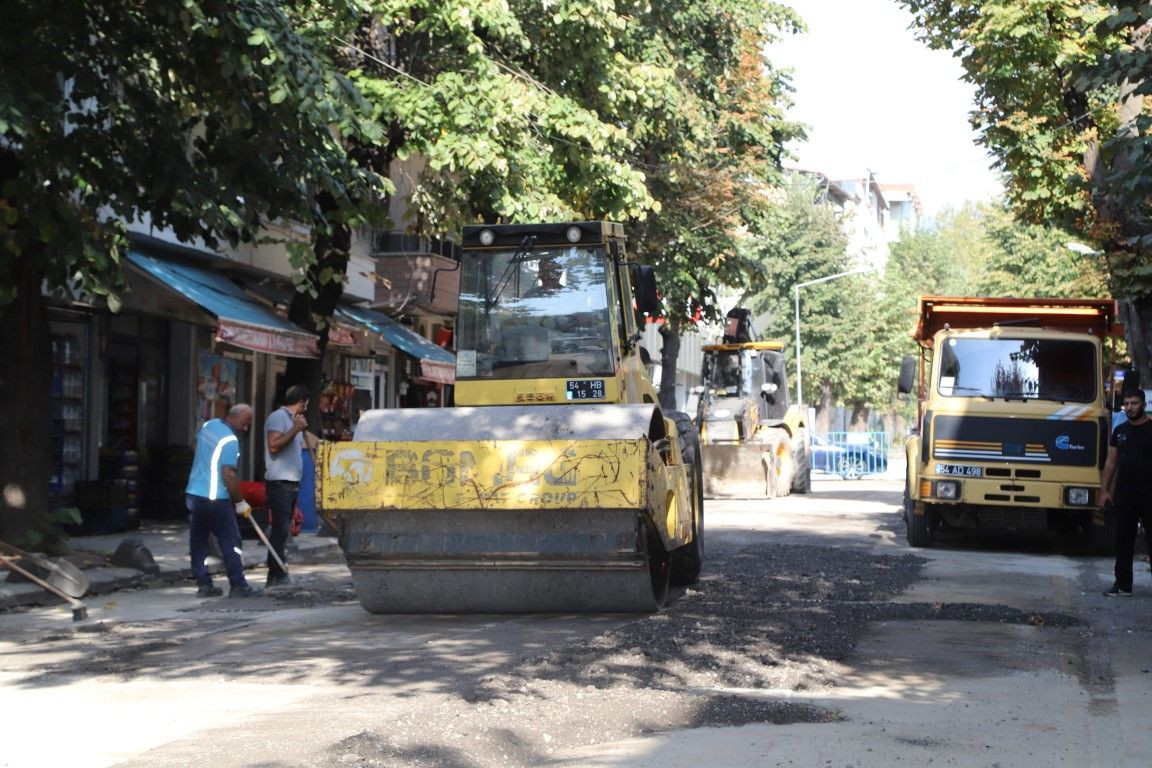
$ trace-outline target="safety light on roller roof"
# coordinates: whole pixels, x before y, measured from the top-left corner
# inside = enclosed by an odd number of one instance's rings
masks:
[[[491,246],[495,239],[495,234],[493,230],[489,229],[483,229],[479,235],[479,241],[484,246]]]
[[[566,238],[571,243],[576,243],[580,241],[582,233],[579,227],[575,226],[569,226],[566,231]]]

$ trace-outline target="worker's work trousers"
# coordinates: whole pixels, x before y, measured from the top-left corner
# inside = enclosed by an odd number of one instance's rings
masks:
[[[271,519],[271,527],[269,535],[269,543],[283,562],[287,563],[286,550],[292,519],[299,492],[299,483],[294,481],[270,480],[266,482],[266,503]],[[270,552],[267,559],[268,577],[273,579],[287,575],[275,560]]]
[[[1147,546],[1152,528],[1152,493],[1144,492],[1134,492],[1126,493],[1118,492],[1113,502],[1113,511],[1116,517],[1115,565],[1114,569],[1116,586],[1123,590],[1130,591],[1133,585],[1133,559],[1138,525],[1143,524]],[[1152,545],[1148,549],[1152,553]]]
[[[217,540],[230,585],[234,587],[247,585],[241,554],[241,540],[234,505],[229,499],[213,500],[198,496],[186,495],[186,507],[189,513],[189,544],[192,574],[198,586],[211,586],[212,578],[206,564],[209,548],[209,535],[213,535]]]

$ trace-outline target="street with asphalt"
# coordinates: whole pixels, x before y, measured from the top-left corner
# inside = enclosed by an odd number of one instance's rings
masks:
[[[188,576],[186,531],[178,524],[74,541],[91,560],[87,618],[76,622],[66,604],[33,597],[31,585],[0,583],[0,708],[5,714],[0,766],[344,766],[693,766],[1147,766],[1152,752],[1149,638],[1152,627],[1152,579],[1144,566],[1131,598],[1109,599],[1100,593],[1112,580],[1110,558],[1087,554],[1078,540],[1053,534],[948,534],[929,550],[908,547],[899,515],[902,486],[894,476],[853,481],[824,477],[808,495],[763,501],[714,501],[707,503],[705,572],[697,585],[676,591],[661,612],[648,615],[406,616],[369,614],[360,607],[333,539],[302,533],[289,565],[295,582],[256,599],[198,598]],[[157,576],[105,564],[126,537],[149,549],[159,569]],[[263,582],[263,549],[246,539],[245,558],[253,584]]]

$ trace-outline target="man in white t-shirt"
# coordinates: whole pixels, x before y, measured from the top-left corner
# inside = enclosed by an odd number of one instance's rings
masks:
[[[298,384],[287,388],[282,406],[268,415],[264,427],[266,504],[271,518],[270,544],[282,561],[286,562],[286,548],[303,470],[304,433],[308,425],[305,414],[308,404],[310,393],[307,387]],[[280,566],[270,552],[267,558],[268,573],[266,587],[274,587],[289,583],[288,575]]]

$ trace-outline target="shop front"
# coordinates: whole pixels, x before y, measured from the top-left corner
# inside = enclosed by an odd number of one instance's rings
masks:
[[[51,485],[56,505],[80,508],[84,521],[75,533],[108,532],[132,527],[141,515],[154,518],[184,518],[183,490],[190,467],[195,433],[204,420],[223,416],[236,402],[251,402],[261,421],[269,406],[272,374],[286,356],[317,356],[316,338],[254,301],[223,273],[203,264],[194,265],[163,255],[134,250],[128,254],[126,276],[129,288],[119,313],[96,309],[55,308],[50,316],[54,368],[52,425],[55,456]],[[241,478],[254,476],[258,442],[249,437],[242,441]]]
[[[129,251],[126,273],[129,289],[117,314],[98,307],[55,307],[51,314],[53,381],[52,431],[55,457],[51,485],[56,505],[80,508],[86,522],[74,533],[105,532],[132,527],[139,518],[184,519],[183,489],[189,472],[195,433],[204,420],[223,417],[236,402],[249,402],[255,410],[252,433],[242,441],[240,474],[242,480],[259,480],[263,471],[259,439],[260,427],[282,389],[287,357],[317,357],[318,337],[285,320],[276,303],[252,289],[252,278],[231,276],[206,254],[190,257],[140,249]],[[315,431],[326,440],[347,439],[365,409],[450,404],[455,356],[384,314],[351,304],[342,304],[335,316],[323,362],[325,386],[317,395],[322,421]]]
[[[451,405],[455,373],[455,355],[388,316],[372,309],[351,305],[340,305],[334,315],[337,321],[377,335],[400,353],[400,358],[397,362],[397,386],[395,403],[376,407],[440,407]],[[366,390],[373,374],[365,369],[358,378]]]

